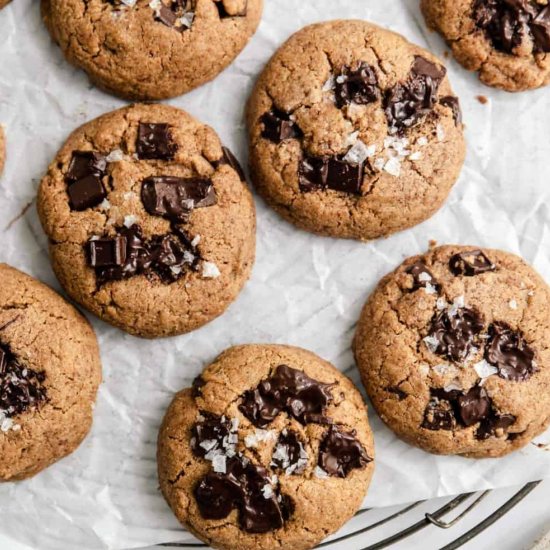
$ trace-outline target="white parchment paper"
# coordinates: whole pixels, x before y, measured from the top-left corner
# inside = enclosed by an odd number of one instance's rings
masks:
[[[285,343],[308,347],[360,382],[349,347],[361,306],[379,279],[406,257],[426,250],[430,238],[442,243],[474,244],[505,249],[522,255],[550,281],[550,138],[550,97],[548,88],[515,96],[486,88],[449,58],[450,79],[462,102],[469,148],[463,174],[443,209],[433,218],[416,228],[367,245],[318,237],[293,229],[258,200],[258,255],[251,281],[227,314],[193,334],[162,341],[141,341],[92,318],[100,341],[104,372],[92,433],[76,453],[28,481],[0,486],[0,547],[8,549],[18,542],[43,550],[120,549],[188,539],[162,499],[156,479],[155,442],[160,420],[174,393],[191,382],[206,364],[229,345],[251,342]],[[0,183],[0,258],[59,289],[48,262],[45,239],[33,203],[38,182],[61,144],[75,127],[124,103],[91,87],[83,73],[67,65],[40,22],[38,0],[16,0],[0,13],[0,119],[8,138],[7,166]],[[257,74],[282,41],[307,23],[337,18],[364,18],[393,29],[442,56],[445,46],[438,36],[426,31],[416,0],[267,0],[260,29],[238,60],[215,81],[172,102],[214,127],[246,165],[246,143],[242,109]],[[533,445],[504,459],[480,461],[432,456],[398,441],[371,413],[377,448],[377,471],[365,506],[381,506],[525,482],[550,476],[550,454]],[[484,94],[490,101],[483,106],[475,97]],[[550,442],[550,432],[539,441]]]

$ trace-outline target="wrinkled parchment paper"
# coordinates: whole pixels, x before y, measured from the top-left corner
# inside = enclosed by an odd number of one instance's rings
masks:
[[[467,161],[460,179],[443,209],[432,219],[413,229],[367,245],[308,235],[286,224],[258,200],[258,257],[251,281],[226,315],[192,334],[162,341],[141,341],[92,318],[101,345],[104,373],[92,433],[76,453],[27,482],[0,485],[0,548],[12,548],[15,541],[43,550],[85,548],[122,549],[178,540],[189,540],[161,498],[156,477],[155,442],[160,420],[174,393],[191,382],[206,364],[229,345],[251,342],[288,343],[308,348],[329,360],[359,383],[349,346],[362,304],[378,280],[406,257],[426,250],[430,238],[442,243],[460,243],[496,247],[521,254],[550,281],[550,138],[550,100],[548,88],[515,96],[489,89],[449,59],[450,79],[462,102],[469,146]],[[124,103],[93,88],[83,73],[67,65],[40,22],[38,0],[16,0],[0,13],[0,121],[5,125],[8,141],[7,169],[0,181],[0,258],[58,288],[47,258],[45,238],[37,218],[34,201],[37,184],[57,150],[73,128]],[[364,18],[388,27],[442,56],[445,47],[438,35],[426,31],[416,0],[268,0],[260,29],[238,60],[215,81],[170,103],[185,109],[213,127],[244,162],[247,154],[242,110],[256,75],[283,40],[307,23],[334,18]],[[501,460],[473,460],[432,456],[398,441],[371,413],[377,448],[376,476],[364,506],[381,506],[526,482],[550,476],[550,453],[533,446]],[[479,94],[490,98],[484,106],[476,98]],[[550,443],[550,432],[538,440]]]

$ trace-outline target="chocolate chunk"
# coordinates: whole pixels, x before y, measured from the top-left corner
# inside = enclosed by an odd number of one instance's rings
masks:
[[[229,446],[234,447],[236,441],[228,441],[233,432],[232,425],[230,421],[224,417],[221,417],[201,410],[200,414],[205,419],[197,423],[192,427],[191,448],[194,455],[200,457],[204,457],[211,451],[224,449],[226,452]]]
[[[329,429],[327,433],[321,442],[319,452],[318,465],[331,476],[345,478],[354,469],[361,469],[373,460],[367,454],[364,448],[357,438],[355,430],[348,432],[344,431],[339,427],[333,425]]]
[[[408,78],[406,82],[397,84],[387,92],[384,101],[384,107],[390,129],[394,132],[401,132],[416,125],[426,116],[431,113],[437,99],[439,87],[445,76],[446,68],[437,65],[420,56],[415,56],[415,60]]]
[[[141,229],[137,224],[129,228],[120,228],[116,237],[92,240],[88,242],[90,265],[96,269],[96,276],[100,285],[109,281],[126,279],[138,275],[144,275],[151,279],[158,278],[165,284],[174,282],[181,278],[185,272],[186,268],[194,269],[200,258],[196,250],[191,244],[185,234],[175,226],[172,227],[173,233],[155,236],[148,241],[143,238]]]
[[[473,12],[473,17],[477,26],[484,31],[495,49],[511,54],[528,38],[532,39],[534,52],[550,52],[550,8],[532,0],[475,0]]]
[[[147,178],[142,183],[141,197],[145,208],[150,215],[161,216],[176,222],[182,222],[187,220],[189,215],[193,209],[211,206],[217,203],[217,199],[214,187],[211,180],[203,178],[182,178],[171,176],[156,176]]]
[[[491,408],[491,402],[484,388],[475,385],[467,394],[459,396],[457,402],[460,413],[460,417],[462,424],[468,427],[477,423],[484,419],[490,414]]]
[[[194,0],[172,0],[167,3],[162,0],[161,1],[160,7],[155,9],[155,19],[161,22],[165,25],[173,28],[182,32],[190,28],[191,28],[194,17],[194,8],[195,10]]]
[[[408,268],[406,272],[413,277],[413,285],[412,290],[414,291],[420,288],[426,288],[429,283],[433,287],[437,290],[439,289],[439,285],[436,282],[432,274],[424,263],[420,261],[418,261]]]
[[[235,17],[242,17],[246,16],[247,12],[247,0],[244,1],[242,9],[237,11],[233,10],[229,12],[224,3],[224,0],[214,0],[215,4],[217,8],[220,19],[223,19]]]
[[[136,144],[136,150],[138,158],[142,160],[145,159],[151,160],[155,159],[160,160],[173,160],[175,154],[177,150],[177,146],[172,140],[169,124],[163,123],[144,123],[140,122],[138,128],[138,134]]]
[[[288,430],[283,430],[274,449],[271,462],[271,467],[277,468],[284,471],[286,475],[294,475],[301,474],[306,468],[308,461],[308,455],[304,448],[303,444],[296,432]]]
[[[364,177],[365,168],[364,164],[358,164],[350,163],[338,157],[306,157],[300,162],[299,169],[299,184],[301,192],[311,192],[317,190],[331,189],[351,194],[360,195]]]
[[[226,147],[222,147],[223,155],[221,159],[215,164],[216,167],[220,165],[226,164],[236,171],[240,178],[242,182],[246,182],[246,177],[243,169],[240,163],[230,149]]]
[[[476,438],[480,440],[485,440],[490,437],[499,436],[516,422],[516,417],[510,414],[500,415],[491,410],[491,415],[482,421],[476,433]],[[509,434],[508,439],[513,440],[516,434]]]
[[[377,101],[380,97],[380,90],[377,75],[373,67],[365,62],[360,62],[354,67],[345,66],[335,78],[335,95],[337,107],[341,108],[352,103],[364,105]]]
[[[267,533],[281,528],[290,516],[293,508],[290,499],[271,486],[270,477],[264,468],[251,462],[243,456],[235,456],[226,461],[226,473],[218,473],[211,471],[203,477],[195,488],[194,493],[202,518],[219,520],[227,517],[233,509],[239,509],[239,521],[241,529],[249,533]]]
[[[432,397],[426,408],[422,425],[423,428],[434,431],[445,430],[449,431],[454,429],[457,424],[454,408],[450,399],[442,398],[432,394]]]
[[[328,403],[332,400],[331,389],[334,384],[324,384],[307,376],[304,372],[291,368],[285,365],[280,365],[270,377],[260,382],[256,389],[247,391],[243,396],[239,409],[256,427],[265,427],[270,423],[280,414],[285,412],[303,424],[312,423],[325,423],[327,420],[324,413]]]
[[[88,245],[89,261],[91,266],[95,268],[118,266],[122,266],[126,260],[126,248],[127,242],[125,236],[117,236],[113,238],[105,238],[88,241]]]
[[[37,408],[47,399],[47,392],[44,385],[45,375],[43,372],[37,372],[20,364],[20,363],[7,346],[0,344],[0,410],[5,417],[12,417]]]
[[[74,151],[72,154],[72,158],[65,178],[68,183],[74,183],[89,176],[95,176],[100,179],[105,173],[107,165],[106,157],[96,152],[88,151]]]
[[[273,107],[273,109],[262,116],[261,121],[263,125],[262,136],[263,137],[277,144],[288,139],[300,138],[304,135],[296,122],[292,120],[290,115]]]
[[[440,99],[439,103],[451,109],[453,114],[453,118],[456,126],[459,126],[462,122],[462,113],[459,100],[456,96],[445,96]]]
[[[482,318],[478,312],[472,309],[466,308],[460,308],[455,311],[443,311],[437,314],[432,321],[429,338],[433,340],[433,344],[432,348],[435,353],[455,362],[459,362],[464,361],[474,347],[474,342],[476,337],[482,330],[484,326]]]
[[[457,276],[464,275],[469,277],[496,270],[496,265],[492,263],[488,257],[481,250],[476,250],[468,252],[460,253],[452,256],[449,262],[449,268],[454,275]]]
[[[82,211],[88,208],[96,206],[102,202],[106,196],[106,192],[100,179],[92,174],[77,181],[69,186],[67,190],[69,197],[70,206],[73,210]]]
[[[199,375],[193,380],[192,387],[192,394],[193,398],[197,398],[201,396],[202,396],[202,389],[206,383],[203,378]]]
[[[519,381],[524,381],[529,379],[538,370],[534,360],[535,354],[532,348],[528,345],[523,336],[520,332],[513,330],[510,326],[503,322],[495,322],[489,328],[489,338],[486,343],[485,354],[486,361],[498,368],[500,377],[508,380]]]

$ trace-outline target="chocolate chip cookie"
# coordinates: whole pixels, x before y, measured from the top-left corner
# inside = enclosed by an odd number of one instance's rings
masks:
[[[166,413],[158,439],[158,468],[161,490],[178,519],[196,536],[216,548],[250,550],[279,548],[297,550],[312,548],[324,538],[339,529],[359,508],[369,485],[373,471],[373,439],[362,398],[352,383],[331,365],[307,350],[279,345],[249,345],[231,348],[218,357],[190,387],[177,394]]]
[[[255,256],[255,207],[240,165],[230,150],[223,146],[215,132],[179,109],[161,105],[134,105],[110,113],[90,122],[73,132],[54,160],[41,183],[38,195],[39,216],[50,243],[50,254],[54,270],[64,288],[72,298],[104,320],[132,334],[150,338],[174,335],[194,330],[220,315],[236,297],[249,275]]]
[[[262,74],[249,101],[248,112],[251,169],[254,183],[269,204],[286,219],[304,229],[323,235],[364,240],[374,239],[418,224],[439,209],[459,175],[464,160],[465,148],[459,101],[453,94],[443,64],[430,53],[408,42],[401,36],[363,21],[334,21],[307,27],[291,37],[273,57]]]
[[[455,58],[468,70],[478,71],[480,79],[485,84],[512,92],[526,90],[542,86],[550,83],[550,7],[546,0],[422,0],[421,6],[428,25],[439,32],[451,46]]]
[[[499,250],[485,250],[462,246],[442,246],[431,250],[424,255],[411,258],[382,280],[362,311],[354,342],[356,359],[369,395],[380,416],[395,433],[406,441],[433,453],[462,455],[468,457],[500,457],[524,446],[550,425],[550,401],[547,396],[550,383],[550,289],[536,272],[519,257]]]
[[[231,63],[245,46],[259,24],[264,0],[41,0],[43,18],[53,38],[59,45],[68,61],[86,71],[93,82],[105,90],[126,98],[143,100],[169,98],[185,93],[212,79]]]
[[[47,286],[5,264],[0,265],[0,389],[0,481],[12,481],[30,477],[74,451],[86,436],[91,426],[93,408],[102,373],[97,342],[93,330],[85,318],[73,307]]]

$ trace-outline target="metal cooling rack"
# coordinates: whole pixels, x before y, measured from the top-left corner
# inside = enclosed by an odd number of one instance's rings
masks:
[[[320,544],[317,548],[332,550],[345,547],[357,550],[378,550],[392,547],[395,544],[403,542],[409,537],[425,530],[428,537],[429,531],[435,529],[447,530],[465,521],[487,496],[491,494],[491,490],[477,493],[466,493],[455,497],[432,511],[420,510],[431,504],[427,501],[419,501],[397,509],[392,508],[387,516],[379,517],[383,510],[365,509],[359,511],[343,534],[337,534]],[[459,536],[449,534],[449,542],[442,546],[438,550],[454,550],[460,548],[490,527],[509,512],[529,495],[541,482],[531,482],[522,487],[504,502],[498,503],[498,507],[473,526],[470,526]],[[156,548],[208,548],[204,543],[168,543],[160,545]],[[393,526],[399,530],[392,534],[380,535],[379,530]],[[373,541],[364,547],[367,532]],[[376,511],[378,517],[372,518]],[[403,524],[409,525],[403,529]]]

